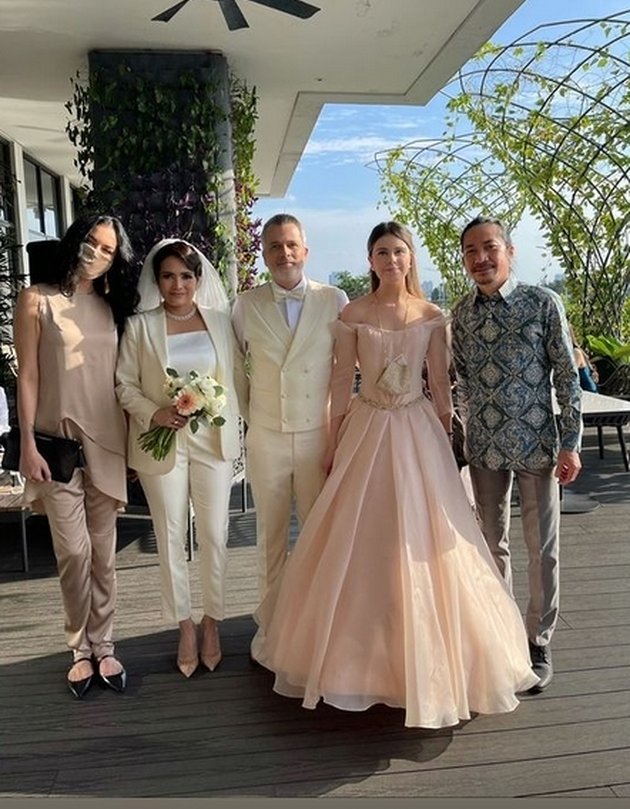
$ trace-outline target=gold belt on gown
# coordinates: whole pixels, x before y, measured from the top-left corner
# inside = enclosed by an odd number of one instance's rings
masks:
[[[390,403],[386,403],[370,399],[366,397],[361,393],[359,393],[358,398],[368,405],[374,408],[384,410],[395,410],[405,408],[418,404],[425,397],[422,394],[414,399],[406,402]]]

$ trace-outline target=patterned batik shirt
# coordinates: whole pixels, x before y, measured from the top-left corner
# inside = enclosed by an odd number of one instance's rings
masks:
[[[452,337],[453,359],[457,377],[457,400],[465,428],[465,455],[472,466],[490,469],[535,470],[555,465],[559,443],[562,449],[579,451],[581,436],[581,390],[563,306],[559,296],[551,290],[518,282],[512,274],[499,290],[488,297],[475,289],[455,306],[452,315]],[[553,410],[552,387],[559,409],[558,425]]]

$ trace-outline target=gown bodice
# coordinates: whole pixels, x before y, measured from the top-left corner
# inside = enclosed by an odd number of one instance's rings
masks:
[[[357,363],[359,368],[360,378],[359,394],[364,401],[385,409],[395,409],[422,398],[428,390],[438,415],[452,412],[451,387],[449,373],[449,354],[446,336],[446,322],[442,315],[414,320],[401,330],[387,330],[365,323],[349,323],[340,321],[336,323],[335,364],[331,385],[333,418],[346,412],[352,391]],[[399,356],[403,357],[409,369],[409,387],[406,392],[397,394],[386,391],[379,387],[378,380],[387,364]],[[425,361],[428,373],[425,381],[423,372]]]

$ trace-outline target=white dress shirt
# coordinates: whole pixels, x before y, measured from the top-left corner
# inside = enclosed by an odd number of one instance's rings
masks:
[[[301,280],[292,290],[287,290],[277,284],[271,280],[271,287],[274,298],[284,315],[286,321],[292,333],[294,333],[298,323],[302,308],[304,296],[307,284],[304,276]]]

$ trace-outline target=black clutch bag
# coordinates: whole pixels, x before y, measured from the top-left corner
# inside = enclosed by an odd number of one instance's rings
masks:
[[[36,430],[34,432],[35,440],[38,451],[46,461],[50,470],[52,480],[64,483],[69,482],[75,469],[84,467],[86,463],[81,443],[76,440],[49,434]],[[20,450],[20,431],[18,426],[12,426],[9,432],[0,437],[0,442],[4,448],[2,460],[2,469],[19,472]]]

